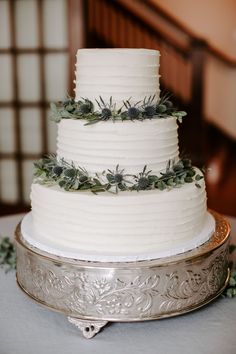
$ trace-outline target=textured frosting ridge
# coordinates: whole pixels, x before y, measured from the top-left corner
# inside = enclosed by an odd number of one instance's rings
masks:
[[[155,95],[158,100],[160,94],[159,83],[159,51],[144,49],[79,49],[77,53],[77,60],[75,74],[75,96],[77,101],[82,97],[90,99],[96,105],[95,99],[98,99],[100,95],[104,100],[108,102],[111,95],[118,108],[123,105],[123,101],[128,99],[132,102],[135,103],[147,97]]]
[[[179,242],[187,241],[200,232],[206,216],[206,197],[204,180],[200,180],[201,188],[196,188],[193,183],[168,191],[162,191],[122,192],[117,195],[107,192],[94,195],[88,192],[66,192],[56,187],[47,187],[33,183],[31,195],[33,217],[35,232],[58,245],[72,247],[76,250],[94,251],[103,253],[126,254],[141,253],[168,249]]]
[[[126,173],[140,173],[145,165],[154,172],[158,173],[165,168],[169,159],[178,159],[178,139],[176,118],[170,117],[166,119],[156,119],[141,121],[117,121],[115,122],[109,121],[87,126],[83,125],[87,122],[80,120],[62,120],[58,125],[57,154],[59,158],[63,158],[87,169],[90,173],[101,172],[106,168],[114,169],[118,163],[120,168],[124,168]]]

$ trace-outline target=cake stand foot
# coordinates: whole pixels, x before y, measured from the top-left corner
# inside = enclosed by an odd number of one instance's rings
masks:
[[[80,329],[82,333],[85,338],[89,339],[95,336],[108,322],[108,321],[87,320],[84,320],[68,316],[68,321],[73,324],[79,329]]]

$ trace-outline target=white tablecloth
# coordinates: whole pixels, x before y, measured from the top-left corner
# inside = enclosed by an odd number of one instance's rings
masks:
[[[43,308],[28,298],[16,285],[14,272],[6,273],[0,269],[0,354],[73,354],[77,353],[110,354],[185,354],[236,354],[236,299],[219,298],[209,305],[191,313],[178,317],[156,321],[152,321],[136,323],[113,323],[108,325],[97,336],[90,340],[84,339],[78,330],[68,322],[65,316]],[[13,236],[15,226],[23,215],[17,215],[9,217],[0,218],[0,235],[6,235]],[[236,219],[231,219],[233,226],[232,236],[236,238]]]

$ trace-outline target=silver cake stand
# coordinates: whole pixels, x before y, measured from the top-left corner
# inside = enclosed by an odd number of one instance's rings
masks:
[[[34,300],[50,309],[64,313],[70,322],[77,326],[86,338],[92,338],[104,326],[109,322],[127,322],[159,319],[183,314],[196,309],[208,303],[217,297],[224,289],[229,279],[228,256],[228,248],[230,229],[228,222],[220,215],[215,212],[211,211],[216,221],[216,229],[210,240],[201,246],[191,251],[174,256],[165,258],[145,261],[116,263],[83,261],[56,256],[45,252],[32,246],[25,241],[21,233],[21,224],[17,225],[16,234],[17,264],[17,281],[21,289]]]

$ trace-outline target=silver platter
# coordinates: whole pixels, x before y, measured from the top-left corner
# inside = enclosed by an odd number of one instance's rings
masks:
[[[39,303],[50,309],[64,313],[68,317],[69,321],[77,326],[87,338],[91,338],[109,321],[129,322],[151,320],[180,315],[198,308],[208,303],[217,297],[224,289],[229,278],[228,257],[228,248],[230,229],[228,222],[218,213],[211,211],[216,221],[216,229],[210,240],[201,246],[191,251],[174,256],[165,258],[145,261],[116,263],[83,261],[56,256],[45,252],[32,246],[23,239],[21,232],[21,224],[17,225],[16,234],[17,264],[17,282],[23,291]]]

